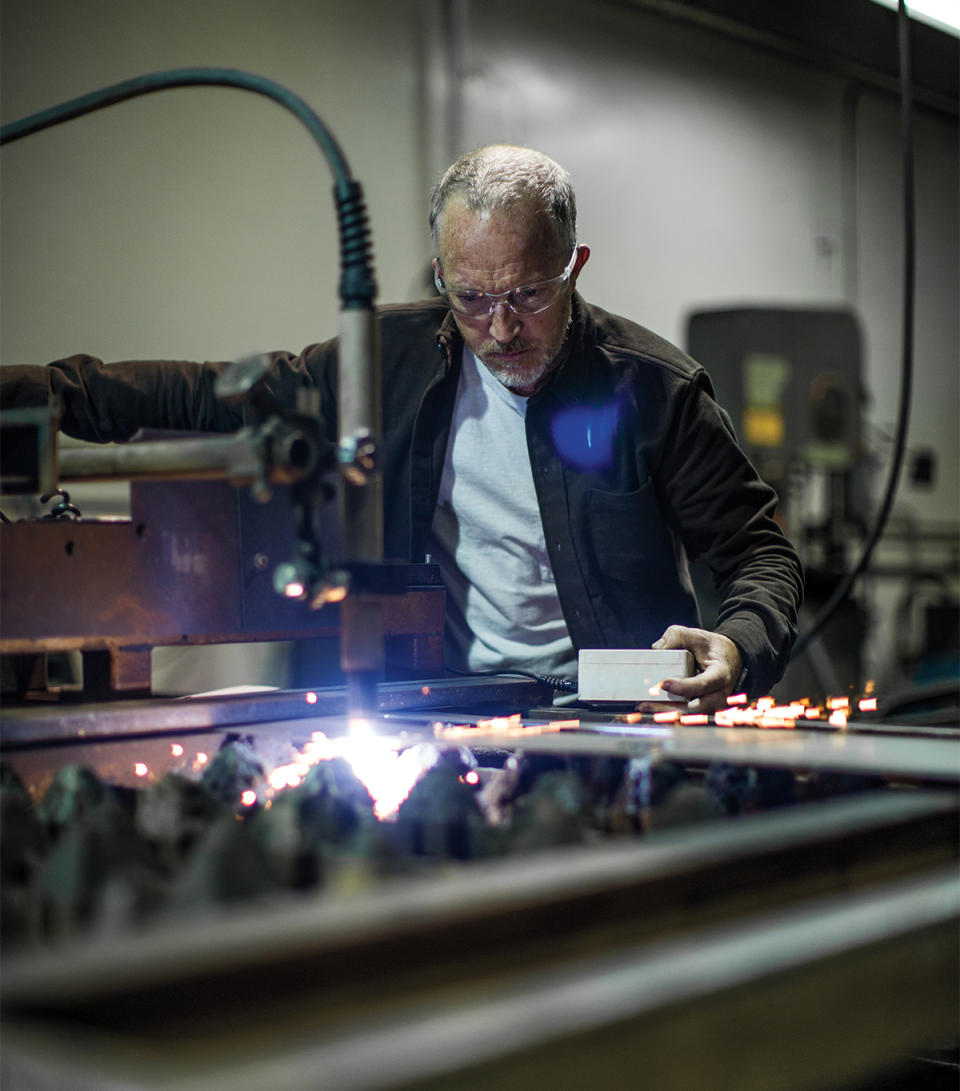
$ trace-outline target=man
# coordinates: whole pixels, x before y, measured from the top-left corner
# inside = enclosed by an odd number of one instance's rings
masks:
[[[590,250],[577,242],[574,192],[563,168],[530,149],[495,144],[460,158],[444,175],[433,194],[431,213],[438,301],[381,308],[386,556],[438,562],[448,591],[448,663],[469,670],[516,668],[573,678],[579,648],[620,647],[688,648],[699,665],[694,678],[668,680],[663,687],[708,711],[722,706],[734,689],[763,694],[781,677],[795,633],[802,581],[798,559],[772,518],[776,498],[741,454],[702,368],[655,334],[585,303],[574,289]],[[77,356],[44,369],[5,369],[6,404],[40,404],[53,392],[63,403],[62,429],[83,439],[124,439],[141,426],[228,430],[240,426],[240,415],[215,401],[212,383],[224,364],[142,363],[108,365]],[[319,386],[331,439],[335,435],[336,341],[292,355],[275,353],[269,385],[284,404],[303,383]],[[700,629],[686,558],[706,559],[717,582],[721,603],[715,631]]]

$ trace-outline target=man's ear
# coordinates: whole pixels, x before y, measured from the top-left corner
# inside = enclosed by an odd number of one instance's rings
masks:
[[[571,286],[574,286],[579,275],[590,256],[590,248],[586,245],[578,245],[577,249],[578,251],[577,258],[570,278]]]

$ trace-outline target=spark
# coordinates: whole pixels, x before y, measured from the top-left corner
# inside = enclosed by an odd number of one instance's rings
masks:
[[[794,706],[773,706],[764,712],[758,721],[758,727],[765,729],[789,729],[795,727],[796,720],[798,715]],[[802,708],[799,715],[803,715]]]
[[[293,760],[272,769],[266,777],[274,792],[301,784],[309,769],[322,761],[338,758],[346,760],[372,797],[376,816],[382,820],[392,818],[418,779],[437,761],[437,751],[431,746],[412,746],[398,753],[394,742],[377,737],[368,718],[355,717],[349,723],[350,732],[346,737],[330,738],[321,731],[315,731]]]
[[[318,702],[318,697],[316,693],[311,691],[307,691],[305,695],[305,700],[307,704],[314,705]]]
[[[547,723],[523,723],[521,715],[517,714],[478,720],[475,724],[445,724],[435,721],[432,726],[435,737],[448,739],[474,736],[485,731],[501,736],[530,736],[556,732],[568,729],[573,726],[579,726],[579,721],[558,721]]]
[[[241,804],[245,807],[252,807],[257,801],[257,793],[252,789],[247,789],[242,792],[241,797]]]
[[[846,696],[828,698],[823,705],[813,704],[809,696],[779,705],[773,696],[760,697],[751,703],[746,694],[734,694],[727,697],[727,707],[712,714],[714,726],[725,728],[743,726],[765,729],[791,729],[796,727],[798,722],[828,719],[831,726],[843,729],[847,727],[852,701]],[[711,717],[703,714],[665,711],[654,713],[653,720],[660,723],[679,723],[689,725],[711,723]],[[856,706],[862,711],[874,711],[877,707],[877,697],[865,696],[859,699]],[[626,723],[638,723],[643,717],[643,713],[635,712],[624,716]],[[872,689],[873,683],[867,683],[867,692]]]
[[[173,743],[175,744],[171,744],[171,753],[174,757],[178,757],[183,755],[184,749],[181,744]]]
[[[792,702],[785,706],[775,707],[772,711],[794,719],[802,718],[806,716],[807,707],[804,703],[798,702]]]
[[[301,783],[305,770],[305,766],[298,762],[294,762],[275,767],[268,775],[267,779],[273,789],[279,791],[287,787],[295,788]]]
[[[436,763],[439,755],[434,747],[420,744],[407,748],[398,754],[388,740],[380,740],[373,737],[348,743],[342,755],[350,764],[355,774],[364,784],[374,801],[374,812],[381,821],[394,815],[422,775]]]
[[[143,777],[147,775],[149,771],[147,764],[140,762],[136,762],[134,765],[134,772],[136,776]]]
[[[339,751],[335,743],[329,739],[323,732],[318,731],[312,733],[310,741],[305,744],[301,753],[302,758],[311,764],[338,756]]]
[[[521,717],[519,713],[506,717],[494,717],[477,721],[477,728],[490,731],[496,733],[507,733],[512,729],[522,727]]]
[[[806,706],[799,701],[786,705],[776,705],[772,698],[761,698],[754,707],[744,706],[731,707],[724,710],[720,710],[714,714],[715,725],[724,727],[739,726],[751,726],[767,729],[788,729],[794,727],[797,719],[802,718],[806,713]]]

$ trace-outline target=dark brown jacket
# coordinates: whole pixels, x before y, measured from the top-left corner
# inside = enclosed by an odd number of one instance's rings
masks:
[[[527,442],[545,535],[563,612],[575,647],[649,647],[670,623],[699,624],[687,559],[703,559],[714,576],[721,602],[715,629],[737,643],[746,667],[746,687],[752,696],[763,694],[781,677],[795,634],[803,578],[796,554],[773,520],[776,498],[738,448],[727,416],[716,404],[708,375],[696,362],[648,330],[585,303],[577,296],[565,360],[542,390],[530,398],[526,419]],[[386,554],[395,558],[421,560],[437,497],[459,373],[462,344],[451,315],[441,301],[380,308],[383,369],[383,450]],[[126,439],[139,427],[230,431],[240,426],[243,416],[217,402],[212,383],[224,364],[141,362],[105,365],[91,357],[74,357],[43,368],[2,368],[4,405],[42,404],[51,393],[62,401],[62,430],[80,438],[102,441]],[[282,403],[292,405],[298,385],[319,385],[331,440],[336,435],[336,340],[293,354],[274,353],[270,385]]]

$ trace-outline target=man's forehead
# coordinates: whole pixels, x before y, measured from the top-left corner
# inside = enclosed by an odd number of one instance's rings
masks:
[[[448,264],[461,263],[484,265],[520,264],[553,259],[557,248],[554,228],[549,217],[532,202],[491,209],[471,209],[463,202],[452,198],[445,211],[438,237],[440,259]]]

